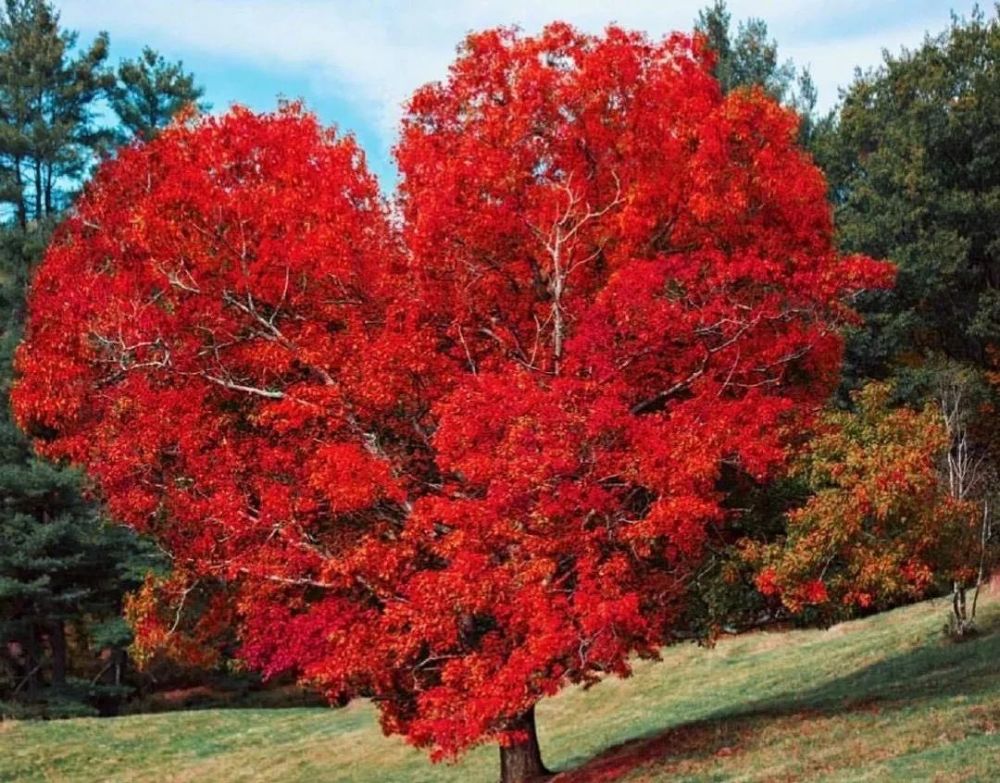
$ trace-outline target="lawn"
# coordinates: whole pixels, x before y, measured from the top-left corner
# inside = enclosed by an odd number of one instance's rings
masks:
[[[959,645],[943,639],[946,602],[932,601],[824,630],[754,634],[722,640],[712,651],[684,645],[665,650],[662,663],[638,663],[632,679],[607,681],[588,691],[573,689],[543,703],[538,710],[543,751],[548,765],[562,772],[557,783],[715,781],[991,781],[1000,779],[1000,595],[981,605],[981,636]],[[0,724],[0,781],[216,781],[348,781],[352,783],[494,781],[497,776],[497,750],[480,747],[456,765],[435,765],[397,738],[382,737],[371,705],[359,702],[342,709],[205,710],[101,719]]]

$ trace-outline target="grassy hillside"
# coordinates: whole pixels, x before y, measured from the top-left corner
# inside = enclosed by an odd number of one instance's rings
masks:
[[[547,763],[560,770],[559,783],[686,781],[996,781],[1000,762],[1000,597],[990,597],[982,609],[983,635],[963,644],[948,643],[941,635],[947,604],[937,600],[822,631],[758,634],[725,640],[711,651],[684,645],[665,651],[663,663],[639,664],[631,680],[606,682],[588,691],[571,690],[539,706],[541,741]],[[477,749],[457,765],[431,765],[422,754],[380,734],[371,706],[361,703],[344,709],[212,710],[106,719],[0,724],[0,780],[5,781],[348,781],[352,783],[494,781],[498,773],[496,748]]]

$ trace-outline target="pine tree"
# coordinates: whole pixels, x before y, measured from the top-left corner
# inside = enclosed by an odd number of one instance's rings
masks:
[[[706,37],[709,46],[716,54],[715,74],[724,92],[744,87],[759,86],[778,101],[784,101],[790,97],[796,81],[796,68],[790,59],[779,63],[776,41],[768,38],[768,27],[761,18],[752,18],[739,22],[734,36],[731,25],[731,15],[724,0],[716,0],[713,4],[700,11],[694,27]]]
[[[848,346],[849,383],[856,386],[861,378],[897,375],[907,380],[932,357],[942,357],[981,368],[989,367],[1000,344],[1000,60],[1000,19],[977,13],[966,21],[955,19],[948,30],[926,40],[918,49],[887,57],[880,68],[857,76],[845,95],[836,125],[816,151],[830,179],[841,243],[844,249],[891,259],[899,266],[898,284],[890,291],[867,295],[860,303],[867,321]]]
[[[108,147],[110,132],[94,123],[99,102],[114,81],[106,67],[108,36],[101,32],[88,47],[77,50],[78,34],[60,29],[58,13],[45,0],[6,0],[0,11],[0,168],[3,172],[3,198],[13,206],[17,222],[22,228],[56,214],[67,205],[74,189],[93,161],[95,154]]]
[[[149,139],[168,123],[181,109],[192,105],[204,111],[208,105],[200,101],[205,89],[195,83],[193,74],[184,71],[182,62],[168,63],[162,55],[146,46],[139,57],[134,60],[123,60],[117,70],[117,82],[110,92],[110,104],[122,124],[123,135],[127,138]]]
[[[724,92],[758,86],[776,100],[796,110],[801,116],[800,140],[809,147],[815,124],[824,122],[814,117],[817,95],[811,74],[807,68],[797,69],[792,60],[779,61],[777,42],[770,37],[766,22],[759,18],[750,18],[738,23],[734,32],[732,28],[732,18],[725,0],[715,0],[713,4],[701,10],[695,22],[695,29],[702,34],[716,57],[715,74]]]

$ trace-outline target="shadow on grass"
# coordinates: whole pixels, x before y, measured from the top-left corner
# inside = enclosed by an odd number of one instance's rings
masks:
[[[949,642],[943,635],[927,644],[894,656],[808,690],[797,690],[793,682],[785,694],[718,711],[703,720],[651,732],[610,748],[577,767],[562,772],[554,779],[560,783],[609,783],[628,773],[656,762],[705,762],[734,754],[770,725],[791,719],[826,718],[854,712],[889,713],[910,709],[932,700],[943,700],[993,689],[1000,690],[1000,613],[985,619],[978,635],[961,643]],[[992,721],[1000,716],[988,715],[990,731],[995,730]]]

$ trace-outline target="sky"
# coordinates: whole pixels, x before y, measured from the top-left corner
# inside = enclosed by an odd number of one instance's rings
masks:
[[[394,182],[391,154],[402,104],[417,86],[445,77],[458,45],[468,31],[515,23],[530,34],[557,18],[596,33],[612,22],[659,37],[674,30],[690,30],[698,13],[710,0],[534,0],[396,0],[54,0],[66,28],[80,31],[82,44],[102,29],[110,34],[112,60],[134,56],[147,44],[171,60],[181,60],[203,86],[214,111],[222,111],[235,102],[263,111],[275,108],[278,97],[301,99],[327,123],[354,134],[367,152],[369,165],[384,184]],[[970,15],[975,0],[728,0],[733,22],[753,16],[765,20],[782,58],[810,68],[818,90],[821,111],[836,105],[839,89],[851,82],[856,67],[867,68],[881,63],[883,48],[897,54],[901,47],[916,47],[928,32],[936,33],[948,27],[951,13]]]

